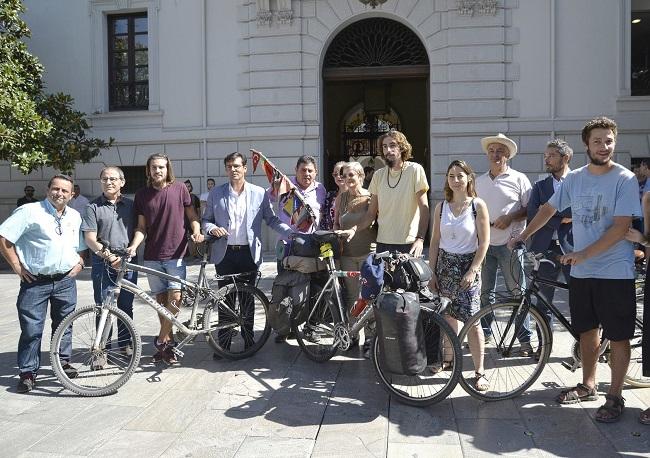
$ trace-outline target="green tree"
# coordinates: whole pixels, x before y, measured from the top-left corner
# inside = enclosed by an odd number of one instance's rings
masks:
[[[86,136],[86,130],[90,127],[83,113],[73,109],[74,100],[68,95],[60,93],[46,95],[42,79],[43,67],[37,58],[30,54],[24,41],[31,36],[30,30],[19,15],[25,11],[21,0],[0,0],[0,159],[8,161],[25,174],[44,166],[49,166],[68,173],[73,170],[77,162],[87,162],[98,155],[101,149],[110,147],[113,142],[112,138],[107,142],[103,140]]]

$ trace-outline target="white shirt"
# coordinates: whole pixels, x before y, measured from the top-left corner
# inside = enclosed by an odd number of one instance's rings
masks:
[[[206,192],[200,194],[200,198],[199,196],[200,201],[204,202],[208,202],[207,201],[210,191],[206,191]]]
[[[246,203],[246,193],[244,189],[239,194],[234,191],[231,185],[229,185],[228,209],[229,217],[229,225],[228,230],[229,234],[227,243],[230,245],[248,245],[246,222],[246,212],[247,208]]]
[[[492,179],[488,172],[478,177],[476,181],[476,189],[478,194],[486,203],[491,224],[490,231],[490,245],[499,246],[506,244],[511,235],[518,235],[525,229],[526,223],[525,219],[514,222],[504,230],[495,228],[492,224],[500,216],[509,214],[527,206],[532,186],[528,178],[522,173],[509,167],[505,172]]]
[[[457,254],[465,254],[477,252],[478,244],[478,238],[473,208],[470,202],[456,218],[453,213],[448,202],[445,199],[442,203],[442,216],[440,220],[440,240],[439,247],[448,253]]]

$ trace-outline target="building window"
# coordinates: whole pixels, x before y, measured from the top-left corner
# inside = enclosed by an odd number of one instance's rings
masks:
[[[122,193],[127,194],[135,194],[136,191],[141,188],[146,187],[146,166],[119,166],[123,171],[125,178],[125,185],[123,189],[122,188]]]
[[[650,11],[633,11],[631,15],[632,19],[631,30],[631,96],[646,96],[650,95]]]
[[[108,16],[108,59],[109,81],[109,110],[147,110],[149,105],[148,27],[147,13],[143,13],[112,15]]]

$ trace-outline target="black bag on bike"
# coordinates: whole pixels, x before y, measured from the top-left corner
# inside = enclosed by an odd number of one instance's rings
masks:
[[[427,365],[426,345],[420,313],[420,306],[417,294],[410,292],[399,293],[393,292],[386,292],[381,294],[376,301],[374,311],[380,355],[384,366],[391,372],[397,374],[414,375],[423,371]]]
[[[316,239],[314,234],[296,234],[290,242],[289,254],[294,256],[309,257],[320,257],[320,244]],[[329,243],[331,243],[333,250],[335,259],[340,258],[341,249],[341,245],[336,239]]]
[[[417,257],[409,257],[398,262],[395,266],[392,272],[387,272],[388,280],[391,289],[395,290],[400,289],[405,291],[416,292],[422,288],[427,286],[433,275],[432,271],[424,259]]]
[[[301,272],[285,270],[280,273],[274,280],[272,291],[272,295],[269,308],[269,323],[276,332],[281,335],[285,335],[289,333],[291,328],[291,318],[302,309],[309,295],[310,276]]]

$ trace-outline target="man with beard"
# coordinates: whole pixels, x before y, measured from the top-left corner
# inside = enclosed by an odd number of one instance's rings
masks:
[[[392,130],[379,138],[383,159],[387,165],[374,173],[369,186],[371,198],[366,215],[358,225],[340,233],[351,239],[356,232],[371,225],[374,220],[378,220],[377,253],[388,250],[411,254],[417,257],[421,255],[429,221],[429,209],[427,195],[429,187],[423,167],[419,164],[408,160],[412,157],[412,147],[402,132]]]
[[[611,381],[605,404],[596,411],[595,419],[600,422],[613,422],[618,420],[624,409],[624,400],[621,395],[623,383],[630,359],[630,339],[634,334],[636,310],[634,259],[633,244],[624,238],[632,222],[632,218],[641,214],[638,196],[638,183],[633,173],[612,160],[617,139],[617,124],[604,116],[589,121],[582,130],[582,139],[590,160],[589,164],[569,173],[556,193],[543,205],[525,230],[509,242],[509,246],[526,239],[545,225],[556,212],[572,207],[574,251],[561,256],[561,262],[571,266],[569,301],[572,326],[580,333],[583,379],[577,386],[562,391],[555,400],[561,404],[571,404],[583,401],[594,401],[598,399],[596,387],[596,367],[602,327],[602,336],[610,340],[611,353],[610,357]]]
[[[545,204],[558,189],[570,170],[569,164],[573,155],[573,151],[566,141],[558,138],[547,143],[544,158],[546,169],[550,174],[547,178],[537,181],[533,186],[527,208],[528,221],[532,220],[537,213],[541,205]],[[556,212],[546,224],[532,236],[530,250],[541,253],[550,251],[560,255],[573,251],[573,242],[571,218],[571,209],[568,208],[561,212]],[[565,281],[569,281],[569,272],[571,268],[567,265],[542,263],[539,270],[540,277],[557,280],[563,272]],[[541,293],[549,303],[554,299],[555,287],[544,285],[539,288]],[[550,325],[553,317],[550,310],[542,303],[537,303],[538,307],[547,318]]]
[[[135,192],[134,207],[137,218],[137,225],[132,242],[128,249],[133,252],[146,237],[144,253],[144,266],[182,279],[186,278],[186,266],[183,259],[187,246],[184,218],[188,219],[191,229],[191,240],[196,243],[203,242],[203,236],[200,231],[200,223],[188,191],[184,184],[176,181],[170,160],[166,155],[155,153],[148,158],[146,165],[147,186]],[[157,301],[175,315],[178,313],[181,297],[181,283],[150,275],[148,278],[149,286]],[[178,363],[174,350],[175,344],[172,333],[172,323],[159,314],[160,330],[158,337],[154,339],[155,353],[153,357],[154,362],[162,361],[169,365]]]

